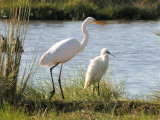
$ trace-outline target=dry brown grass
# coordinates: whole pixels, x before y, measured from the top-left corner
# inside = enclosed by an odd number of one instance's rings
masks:
[[[27,29],[28,22],[30,11],[30,4],[28,1],[22,0],[17,0],[19,1],[13,0],[11,5],[10,3],[9,18],[10,19],[4,20],[5,28],[5,33],[3,30],[2,33],[3,33],[5,37],[1,39],[0,56],[0,87],[5,89],[0,91],[0,95],[1,99],[6,100],[12,103],[16,101],[17,95],[17,89],[18,77],[21,59],[23,46]],[[5,6],[5,0],[1,0],[2,6]],[[16,6],[17,2],[21,2],[18,5],[17,4]],[[2,10],[0,11],[3,11],[3,7]]]

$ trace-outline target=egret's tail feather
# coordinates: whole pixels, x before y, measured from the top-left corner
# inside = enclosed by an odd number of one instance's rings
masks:
[[[46,57],[48,53],[45,53],[41,58],[39,64],[42,66],[46,64]]]
[[[49,67],[55,64],[51,61],[49,59],[47,55],[49,54],[47,53],[45,53],[41,58],[39,62],[39,63],[41,66],[45,66]]]

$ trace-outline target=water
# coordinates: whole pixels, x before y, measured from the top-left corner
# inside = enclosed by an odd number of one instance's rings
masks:
[[[121,77],[125,77],[126,84],[126,88],[130,96],[140,95],[140,93],[148,93],[155,88],[160,81],[160,43],[159,45],[160,38],[154,33],[160,30],[160,26],[159,22],[155,21],[103,21],[107,25],[105,26],[91,25],[87,27],[89,34],[89,41],[84,51],[70,61],[64,64],[62,73],[64,76],[70,73],[71,77],[76,70],[77,72],[77,67],[82,67],[86,72],[89,60],[99,55],[102,48],[106,48],[110,50],[110,52],[116,56],[116,58],[110,56],[109,68],[114,74],[117,78]],[[35,47],[37,46],[37,50],[38,60],[42,54],[49,49],[52,45],[61,40],[72,37],[82,41],[83,35],[81,31],[81,27],[82,21],[75,22],[67,21],[30,21],[29,25],[24,48],[25,52],[23,53],[22,60],[22,67],[28,59],[32,57],[33,51],[35,51]],[[34,80],[40,80],[45,79],[50,80],[49,68],[39,68],[37,71],[38,77]],[[59,71],[59,66],[53,72],[57,75]]]

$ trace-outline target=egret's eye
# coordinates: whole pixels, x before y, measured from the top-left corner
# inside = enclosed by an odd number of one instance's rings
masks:
[[[110,54],[109,50],[108,52],[107,50],[106,53]]]

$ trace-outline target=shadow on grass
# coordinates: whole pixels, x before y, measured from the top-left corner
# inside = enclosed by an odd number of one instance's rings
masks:
[[[160,106],[160,104],[156,103],[156,104],[151,103],[142,101],[131,101],[129,100],[125,101],[121,101],[121,100],[109,102],[101,101],[69,101],[71,102],[65,101],[55,101],[37,100],[33,100],[29,99],[31,100],[25,100],[17,105],[23,107],[24,107],[26,112],[27,112],[31,115],[33,115],[36,111],[42,113],[50,111],[56,112],[58,114],[62,112],[64,113],[71,112],[80,111],[84,110],[97,112],[106,113],[111,113],[115,115],[123,115],[127,113],[131,114],[133,113],[142,112],[149,115],[150,114],[159,114]]]

